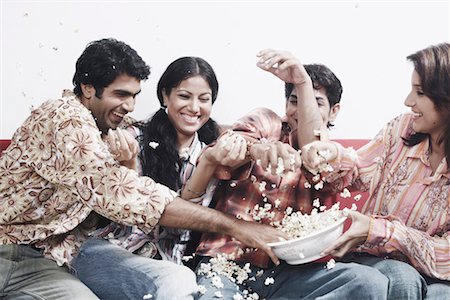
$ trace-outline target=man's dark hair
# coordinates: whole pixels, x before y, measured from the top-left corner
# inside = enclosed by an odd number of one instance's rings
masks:
[[[104,88],[111,84],[118,76],[125,74],[140,80],[146,80],[150,74],[150,68],[143,60],[134,49],[125,43],[111,38],[94,41],[89,43],[83,53],[78,59],[76,63],[76,70],[73,78],[74,92],[77,96],[82,96],[81,84],[90,84],[96,89],[96,97],[101,98]]]
[[[320,64],[308,64],[304,66],[312,81],[313,85],[315,89],[322,87],[325,89],[328,100],[331,107],[340,102],[343,89],[340,80],[336,76],[327,66]],[[294,87],[292,83],[285,83],[285,96],[287,100],[290,96]]]

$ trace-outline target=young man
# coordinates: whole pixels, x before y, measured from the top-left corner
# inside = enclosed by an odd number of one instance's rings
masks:
[[[41,299],[98,299],[95,295],[68,271],[68,267],[88,234],[100,226],[102,217],[122,224],[139,226],[147,234],[158,224],[173,227],[218,232],[231,235],[253,247],[258,247],[277,260],[266,243],[285,235],[274,228],[236,220],[219,212],[179,199],[174,192],[146,177],[141,177],[134,171],[120,165],[117,159],[125,162],[134,158],[113,155],[105,142],[109,130],[116,129],[129,112],[133,111],[136,97],[141,90],[140,82],[147,79],[150,73],[149,68],[135,50],[123,42],[112,39],[102,39],[89,44],[77,61],[74,79],[74,93],[66,91],[61,99],[47,101],[35,109],[13,136],[11,144],[0,159],[0,298],[34,297]],[[196,291],[195,276],[187,274],[184,286],[189,286],[184,292],[185,298],[192,298]],[[136,153],[138,149],[129,149],[125,153]],[[154,290],[154,286],[149,281],[147,289]]]
[[[327,67],[320,65],[303,65],[289,53],[270,50],[260,52],[261,59],[257,65],[263,69],[270,72],[286,82],[286,116],[281,118],[269,109],[257,109],[236,122],[232,127],[235,132],[239,132],[247,138],[250,144],[248,162],[237,170],[222,170],[216,173],[222,180],[217,187],[212,200],[217,210],[233,215],[240,219],[268,223],[281,220],[286,210],[291,208],[295,211],[310,212],[312,199],[311,189],[305,189],[305,180],[300,170],[292,170],[289,165],[289,156],[304,144],[317,138],[313,131],[323,130],[333,122],[338,112],[342,88],[338,79]],[[206,287],[206,291],[202,298],[210,299],[219,293],[229,300],[234,296],[238,299],[254,293],[258,294],[260,299],[311,299],[320,297],[322,299],[348,299],[352,298],[377,299],[385,299],[387,292],[387,278],[380,273],[362,265],[337,263],[334,269],[327,270],[323,263],[312,263],[304,265],[271,264],[269,257],[262,252],[248,247],[232,238],[221,234],[207,233],[202,235],[197,254],[204,257],[197,269],[198,283]],[[243,266],[247,263],[251,263],[249,277],[255,277],[239,285],[223,274],[218,274],[219,278],[213,277],[201,263],[210,262],[210,258],[221,254],[236,258],[235,262]],[[307,98],[316,99],[319,105],[304,108],[298,103]],[[276,172],[280,158],[283,160],[285,173],[281,177]],[[272,172],[266,171],[269,165]],[[283,127],[283,118],[286,122]]]

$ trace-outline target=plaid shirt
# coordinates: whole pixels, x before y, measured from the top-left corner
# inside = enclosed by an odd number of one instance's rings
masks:
[[[252,162],[232,172],[222,170],[216,174],[221,180],[216,188],[212,202],[216,210],[233,215],[248,221],[255,221],[253,216],[256,212],[255,207],[270,207],[271,216],[257,221],[266,224],[276,221],[281,221],[285,215],[285,211],[289,206],[294,210],[310,211],[313,190],[303,188],[306,181],[300,170],[279,176],[265,172],[261,167]],[[269,142],[282,141],[296,146],[296,133],[282,131],[282,119],[271,110],[263,108],[259,108],[252,111],[247,115],[236,122],[231,129],[236,132],[240,132],[244,135],[260,140],[264,138]],[[245,261],[263,268],[267,267],[270,260],[267,254],[260,250],[248,248],[240,242],[229,236],[215,233],[203,233],[196,255],[208,256],[212,257],[220,253],[231,254],[235,255],[236,260]]]

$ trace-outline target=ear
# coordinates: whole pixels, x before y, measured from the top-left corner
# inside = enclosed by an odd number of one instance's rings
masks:
[[[81,86],[82,96],[88,100],[90,100],[95,94],[95,88],[90,84],[83,84],[82,82]]]
[[[340,103],[336,103],[330,110],[329,115],[329,122],[334,122],[338,113],[339,113],[340,109]]]
[[[168,101],[169,101],[167,93],[166,95],[166,91],[164,88],[162,91],[163,101],[164,108],[165,107],[169,106],[168,105]]]

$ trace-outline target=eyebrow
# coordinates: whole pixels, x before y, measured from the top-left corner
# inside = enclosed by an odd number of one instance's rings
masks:
[[[139,91],[135,93],[129,92],[131,91],[120,89],[116,89],[118,90],[114,90],[114,93],[123,95],[127,95],[135,97],[142,91],[140,89]]]

